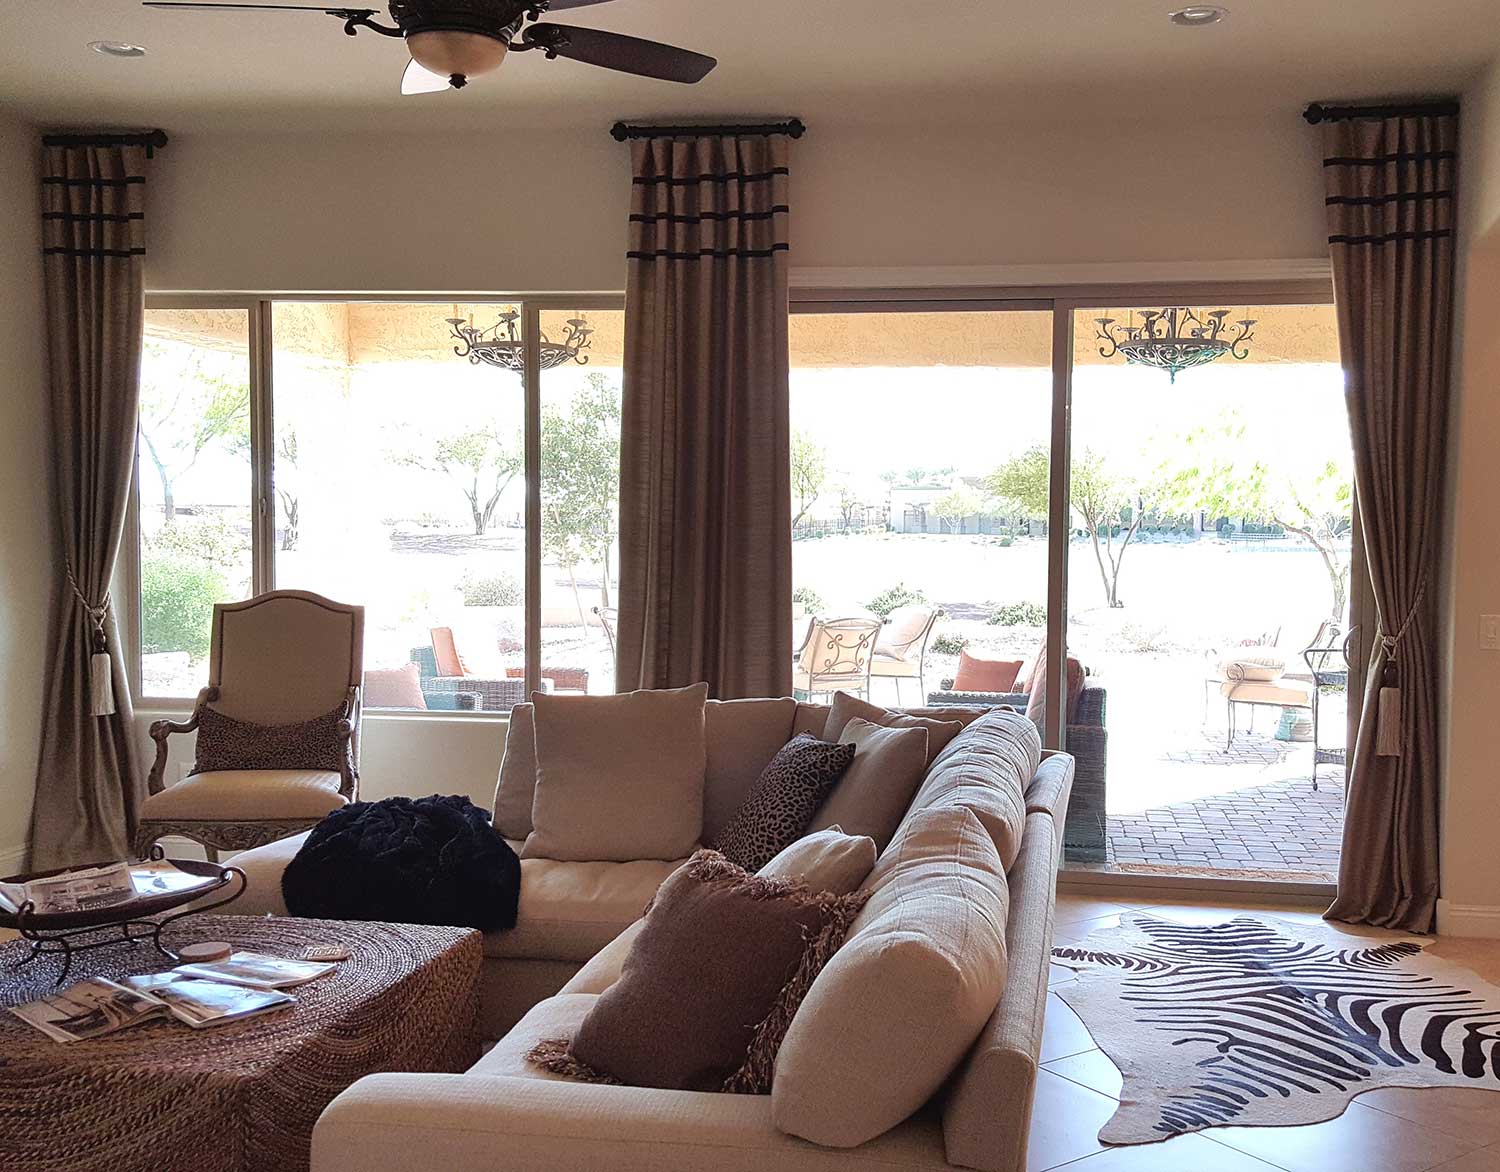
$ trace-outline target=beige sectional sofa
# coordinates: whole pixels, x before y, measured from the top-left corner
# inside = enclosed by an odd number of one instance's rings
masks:
[[[587,863],[524,858],[518,922],[512,931],[487,934],[481,993],[483,1031],[494,1047],[464,1075],[388,1074],[363,1079],[329,1106],[314,1133],[313,1172],[374,1172],[440,1167],[447,1172],[639,1169],[653,1172],[836,1167],[938,1168],[953,1165],[1005,1172],[1023,1170],[1045,1006],[1056,875],[1073,770],[1071,756],[1041,753],[1034,726],[1017,714],[1005,712],[953,743],[966,751],[937,758],[911,807],[965,806],[977,815],[1008,867],[996,880],[1009,900],[1005,934],[1008,975],[990,1019],[944,1088],[905,1122],[854,1148],[821,1147],[777,1128],[772,1096],[709,1094],[587,1084],[563,1080],[526,1062],[524,1055],[538,1040],[570,1036],[597,996],[615,980],[647,901],[682,860]],[[704,840],[728,819],[771,756],[797,731],[824,734],[829,708],[780,699],[708,703]],[[283,914],[279,874],[306,836],[297,836],[235,857],[251,879],[238,911]],[[977,710],[910,709],[910,713],[973,722]],[[497,814],[497,826],[521,848],[514,814]]]

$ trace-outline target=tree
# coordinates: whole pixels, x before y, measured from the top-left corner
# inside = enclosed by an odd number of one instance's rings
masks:
[[[984,500],[981,495],[965,485],[960,484],[936,500],[931,507],[932,511],[939,519],[948,523],[950,527],[962,532],[962,523],[965,518],[979,514],[984,510]]]
[[[576,566],[584,561],[600,564],[600,606],[609,607],[610,552],[617,532],[620,452],[620,391],[599,372],[588,373],[586,388],[577,395],[566,413],[550,408],[543,412],[540,457],[541,466],[542,536],[543,549],[567,570],[581,625],[586,623],[575,574]]]
[[[469,506],[474,534],[481,537],[488,528],[504,491],[525,466],[519,443],[512,448],[493,429],[473,428],[440,438],[436,441],[430,454],[419,455],[409,454],[395,456],[398,462],[448,475],[462,491]]]
[[[147,340],[142,368],[138,422],[140,436],[162,486],[164,523],[172,524],[176,519],[175,483],[192,468],[209,445],[246,436],[249,417],[249,384],[204,369],[201,353],[194,351],[179,362],[167,344]]]
[[[841,530],[846,531],[852,526],[854,516],[861,506],[861,501],[850,483],[846,480],[839,485],[839,499],[838,504],[841,522]]]
[[[792,487],[797,509],[792,521],[793,528],[806,517],[817,500],[826,479],[826,453],[807,432],[799,430],[793,432],[791,443],[791,465]]]
[[[274,488],[282,508],[283,518],[282,535],[280,548],[283,552],[295,550],[299,536],[299,515],[300,501],[297,483],[298,439],[295,429],[288,427],[281,430],[277,440],[274,470]]]
[[[1070,481],[1070,506],[1088,533],[1109,608],[1123,607],[1117,586],[1125,555],[1155,497],[1160,494],[1160,486],[1147,479],[1115,473],[1100,454],[1087,449],[1074,456]],[[1050,489],[1050,456],[1047,447],[1038,444],[1010,460],[987,479],[986,486],[993,495],[1013,503],[1021,511],[1038,518],[1048,516]]]

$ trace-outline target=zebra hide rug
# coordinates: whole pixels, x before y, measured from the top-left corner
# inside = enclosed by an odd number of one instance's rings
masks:
[[[1124,1075],[1120,1107],[1098,1134],[1104,1144],[1139,1144],[1217,1125],[1284,1126],[1322,1122],[1340,1115],[1356,1095],[1380,1087],[1474,1087],[1500,1090],[1500,990],[1460,966],[1429,954],[1417,939],[1363,939],[1322,926],[1246,916],[1215,925],[1184,925],[1133,912],[1122,915],[1119,928],[1100,929],[1075,945],[1053,948],[1055,962],[1078,970],[1078,979],[1055,987]]]

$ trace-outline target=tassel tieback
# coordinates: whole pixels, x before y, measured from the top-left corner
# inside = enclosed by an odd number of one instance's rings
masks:
[[[112,679],[112,663],[106,631],[106,621],[111,602],[107,589],[100,603],[92,603],[79,588],[71,563],[66,568],[68,582],[78,602],[88,615],[92,628],[92,648],[89,676],[90,716],[105,716],[114,714],[116,710]]]
[[[1404,736],[1400,666],[1398,660],[1398,647],[1419,613],[1427,582],[1425,576],[1419,585],[1405,620],[1393,635],[1382,635],[1381,643],[1386,657],[1382,670],[1382,678],[1377,700],[1375,749],[1376,757],[1402,757]]]

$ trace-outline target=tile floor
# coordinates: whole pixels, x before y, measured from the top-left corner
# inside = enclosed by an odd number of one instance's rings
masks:
[[[1341,1117],[1318,1125],[1280,1128],[1215,1128],[1158,1143],[1106,1149],[1096,1141],[1097,1132],[1113,1112],[1122,1081],[1113,1063],[1096,1047],[1083,1024],[1058,996],[1049,996],[1028,1163],[1029,1172],[1067,1168],[1068,1172],[1500,1172],[1500,1094],[1481,1090],[1375,1090],[1357,1098]],[[1111,900],[1066,892],[1059,893],[1055,942],[1068,944],[1117,921],[1121,911],[1142,910],[1187,922],[1214,922],[1243,910],[1294,920],[1317,920],[1317,907],[1228,900],[1170,904],[1136,903],[1127,892],[1111,890]],[[1430,946],[1494,981],[1500,978],[1500,941],[1441,940]],[[1071,970],[1053,965],[1052,987],[1075,978]]]

